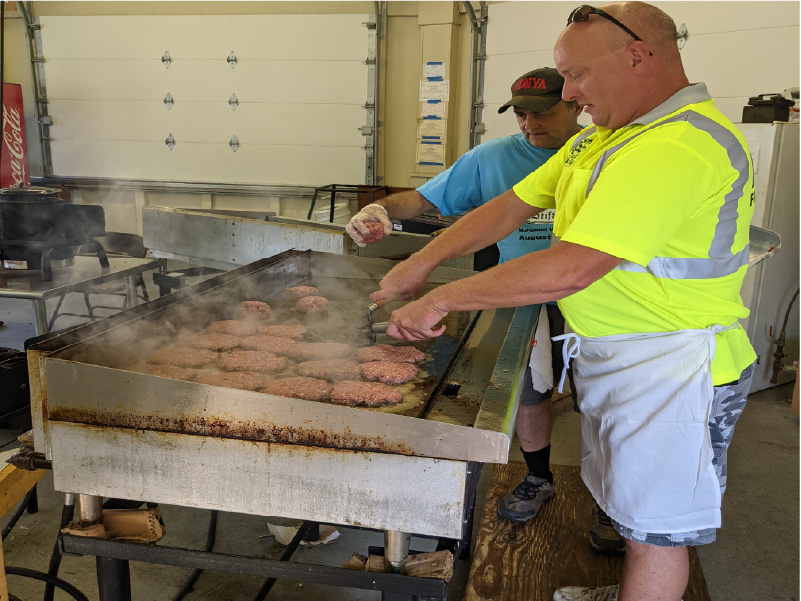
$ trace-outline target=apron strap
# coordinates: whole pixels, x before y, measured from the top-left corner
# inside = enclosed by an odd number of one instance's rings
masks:
[[[559,393],[563,393],[563,387],[569,365],[571,359],[577,357],[580,353],[581,337],[577,334],[572,332],[570,333],[558,336],[552,338],[553,341],[564,341],[562,348],[563,366],[558,388]]]

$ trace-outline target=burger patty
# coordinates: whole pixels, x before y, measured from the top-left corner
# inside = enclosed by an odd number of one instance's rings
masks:
[[[398,404],[402,399],[402,392],[386,384],[374,382],[344,381],[335,385],[331,392],[331,399],[333,403],[351,406],[365,405],[369,407],[375,407]]]
[[[313,296],[318,294],[318,288],[311,286],[296,286],[285,289],[281,296],[285,300],[294,301],[309,296]]]
[[[257,333],[270,336],[285,338],[299,339],[303,337],[307,330],[306,326],[300,325],[266,325],[257,327]]]
[[[230,372],[210,373],[199,375],[196,381],[205,384],[215,386],[235,388],[247,390],[257,390],[263,388],[269,381],[268,377],[261,373],[244,371]]]
[[[172,365],[162,365],[143,363],[138,363],[127,369],[130,371],[152,375],[167,378],[179,380],[191,380],[199,373],[194,369]]]
[[[308,377],[288,377],[271,381],[260,391],[265,393],[294,398],[298,398],[306,400],[317,401],[328,400],[332,388],[332,384],[324,380]]]
[[[306,313],[311,313],[320,311],[325,309],[328,302],[328,300],[320,296],[307,296],[298,300],[296,304],[296,309],[301,312]]]
[[[368,381],[379,381],[385,384],[400,384],[408,381],[414,378],[418,372],[418,368],[411,364],[407,363],[384,361],[372,361],[361,364],[361,369],[363,378]]]
[[[213,364],[217,362],[219,354],[208,349],[171,346],[157,350],[146,360],[150,363],[161,364],[184,367],[197,367],[209,364]]]
[[[234,349],[240,346],[241,338],[233,335],[219,332],[211,332],[197,334],[193,336],[187,341],[189,345],[193,346],[217,351]]]
[[[220,363],[224,368],[230,371],[259,372],[267,372],[274,373],[279,372],[286,368],[288,362],[285,357],[280,357],[272,353],[264,351],[246,350],[235,350],[221,356]]]
[[[283,338],[271,336],[249,336],[241,339],[241,348],[250,350],[265,351],[281,355],[290,350],[297,345],[302,344],[290,338]]]
[[[256,334],[259,326],[249,321],[241,320],[224,320],[211,323],[207,329],[210,332],[222,333],[240,337],[251,336]]]
[[[240,303],[240,311],[249,317],[256,317],[262,319],[268,319],[272,317],[272,309],[268,304],[260,301],[244,301]]]
[[[380,361],[386,361],[408,363],[412,363],[421,361],[425,359],[425,354],[417,348],[410,346],[400,346],[385,344],[378,344],[368,347],[358,349],[358,357],[361,362]]]
[[[338,359],[343,359],[352,355],[353,351],[353,347],[349,344],[337,342],[322,342],[314,343],[298,342],[294,346],[290,346],[283,351],[279,353],[296,361],[306,361],[337,358]]]
[[[323,379],[335,382],[343,380],[351,380],[360,378],[361,374],[360,366],[356,361],[345,359],[332,359],[328,360],[309,361],[300,363],[296,366],[295,370],[298,375],[314,378]]]
[[[364,242],[365,243],[370,244],[378,241],[384,237],[384,226],[379,222],[370,221],[362,223],[368,228],[369,232],[361,236]]]

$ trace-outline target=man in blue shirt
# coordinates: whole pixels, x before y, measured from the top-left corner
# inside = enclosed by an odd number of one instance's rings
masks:
[[[564,80],[554,68],[540,68],[520,76],[511,87],[512,98],[497,111],[502,113],[512,106],[521,133],[485,142],[467,152],[450,167],[417,189],[391,195],[365,207],[348,222],[346,230],[358,245],[364,246],[363,235],[368,233],[364,222],[376,221],[383,224],[385,235],[392,231],[392,220],[409,219],[434,208],[446,216],[459,215],[484,204],[507,190],[543,164],[574,135],[581,131],[576,119],[581,111],[576,103],[561,101]],[[536,516],[541,505],[554,497],[553,476],[549,468],[550,454],[550,434],[553,423],[551,404],[552,388],[542,393],[533,387],[531,370],[527,370],[516,421],[516,430],[529,472],[518,486],[501,500],[497,511],[500,517],[515,522],[526,522]],[[553,227],[553,211],[544,211],[497,244],[501,262],[550,247]],[[590,539],[596,550],[613,553],[623,552],[625,545],[609,524],[594,515]],[[564,319],[555,303],[549,303],[546,308],[552,337],[564,333]],[[552,361],[554,374],[562,373],[561,343],[552,345]]]

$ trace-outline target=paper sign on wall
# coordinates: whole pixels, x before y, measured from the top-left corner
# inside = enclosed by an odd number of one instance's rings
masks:
[[[443,81],[446,75],[446,70],[444,62],[429,62],[425,64],[424,69],[423,77],[428,80],[436,80]]]
[[[420,100],[424,101],[431,100],[448,100],[449,96],[449,81],[420,81]]]
[[[421,111],[421,116],[424,118],[433,118],[442,119],[445,115],[445,104],[439,101],[428,101],[423,103]]]
[[[445,146],[440,142],[422,140],[417,143],[417,163],[427,164],[444,165],[445,153]]]
[[[431,137],[444,138],[446,134],[446,121],[443,119],[422,119],[418,121],[418,138]]]

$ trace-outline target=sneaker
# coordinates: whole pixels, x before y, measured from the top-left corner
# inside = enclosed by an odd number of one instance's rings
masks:
[[[542,505],[554,497],[554,485],[546,479],[527,474],[515,490],[505,496],[500,500],[497,513],[499,517],[515,523],[525,523],[536,516]]]
[[[618,585],[612,585],[598,588],[576,587],[566,587],[558,589],[553,596],[553,601],[617,601],[618,597]]]
[[[591,525],[589,535],[590,546],[596,551],[603,554],[619,555],[625,552],[626,548],[626,544],[625,540],[614,528],[611,520],[607,514],[595,502],[592,511]]]

